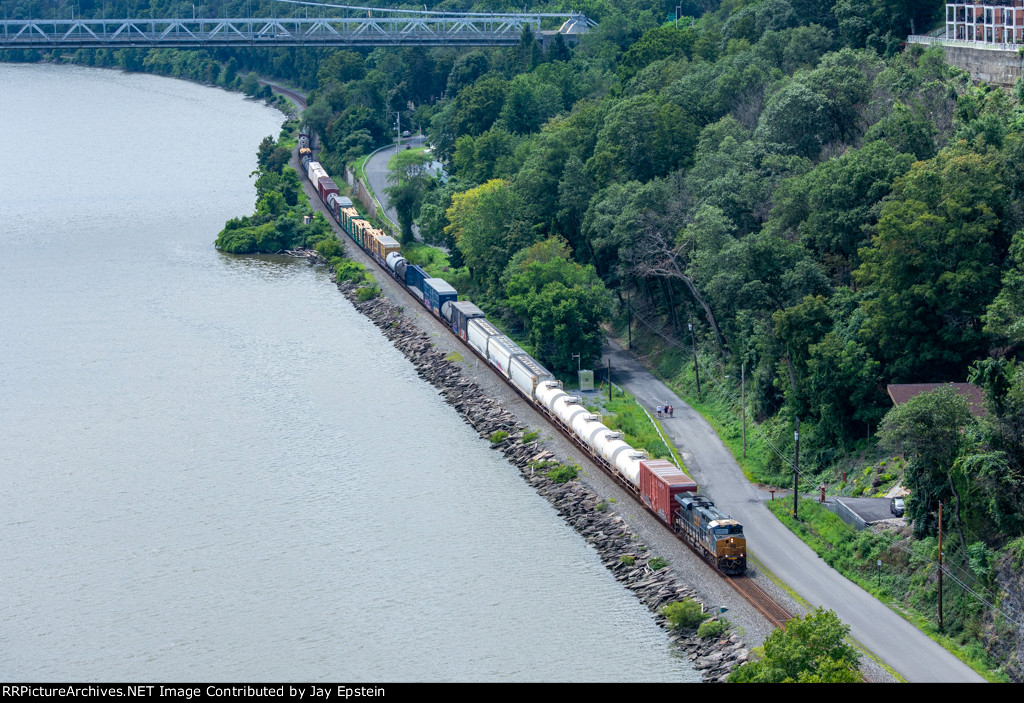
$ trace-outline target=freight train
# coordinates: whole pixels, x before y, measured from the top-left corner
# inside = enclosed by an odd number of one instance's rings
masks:
[[[458,300],[458,292],[443,279],[433,277],[402,256],[400,243],[361,217],[350,199],[339,194],[339,188],[309,151],[311,140],[305,131],[300,134],[298,148],[305,174],[332,216],[349,237],[426,308],[496,371],[520,394],[575,441],[608,472],[642,501],[644,506],[719,570],[727,574],[742,574],[746,567],[746,545],[742,526],[717,509],[709,498],[697,493],[697,484],[670,461],[655,459],[625,443],[624,436],[601,423],[601,416],[588,411],[581,398],[563,390],[563,384],[512,340],[500,332],[474,303]]]

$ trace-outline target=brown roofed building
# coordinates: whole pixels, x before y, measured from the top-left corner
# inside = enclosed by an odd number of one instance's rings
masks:
[[[983,390],[978,386],[968,383],[923,383],[921,384],[891,384],[887,386],[887,392],[895,406],[902,405],[912,398],[920,394],[930,392],[939,388],[948,386],[952,388],[967,400],[972,414],[977,417],[984,417],[988,415],[985,405]]]

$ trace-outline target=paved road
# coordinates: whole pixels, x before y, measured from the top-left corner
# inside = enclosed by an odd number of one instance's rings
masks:
[[[388,173],[387,166],[388,162],[396,153],[396,148],[392,146],[374,153],[365,165],[365,170],[369,187],[383,207],[386,215],[393,222],[398,225],[397,213],[391,204],[384,190],[391,185],[386,178]],[[417,147],[424,145],[426,137],[416,135],[402,140],[401,148],[404,150],[406,146]],[[415,224],[412,232],[417,241],[423,241]],[[435,162],[430,167],[433,168],[441,165]]]
[[[699,485],[725,511],[743,523],[750,554],[812,605],[833,609],[851,628],[851,634],[860,644],[910,682],[984,682],[983,678],[874,598],[830,567],[771,514],[765,505],[768,494],[749,483],[734,459],[705,420],[621,347],[609,340],[603,352],[612,362],[613,379],[650,408],[667,403],[674,406],[674,417],[662,421]]]

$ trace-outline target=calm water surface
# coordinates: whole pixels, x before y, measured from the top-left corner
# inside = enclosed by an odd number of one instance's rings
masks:
[[[4,574],[0,582],[0,678],[22,680],[273,680],[696,681],[641,605],[606,572],[595,553],[415,373],[411,366],[331,285],[325,272],[283,260],[222,256],[211,244],[226,218],[252,212],[256,145],[280,127],[281,115],[233,94],[168,79],[81,68],[0,64],[0,143],[5,158],[0,173],[0,519]]]

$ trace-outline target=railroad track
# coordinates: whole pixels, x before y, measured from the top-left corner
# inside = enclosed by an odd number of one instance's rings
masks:
[[[749,602],[777,628],[784,628],[786,623],[793,616],[752,580],[745,576],[731,576],[723,573],[709,563],[711,570],[727,580],[736,592]],[[593,462],[616,482],[631,494],[639,507],[660,519],[656,513],[640,499],[638,488],[628,482],[601,457],[596,454],[571,431],[544,409],[539,407],[518,388],[514,384],[508,383],[509,387],[573,444],[582,450]],[[485,368],[492,368],[488,360],[465,340],[455,335],[471,354],[480,359]],[[707,563],[707,555],[697,549],[680,533],[675,532],[662,523],[671,532]],[[316,197],[310,197],[310,202],[319,209],[323,210]],[[405,286],[400,286],[405,293],[415,301],[419,302]],[[382,265],[383,273],[390,278],[394,278],[390,271]],[[333,219],[328,216],[328,221],[334,224]],[[369,257],[372,262],[379,265],[373,258]]]
[[[747,576],[729,576],[722,574],[731,586],[760,612],[777,628],[784,629],[786,624],[793,616]]]

